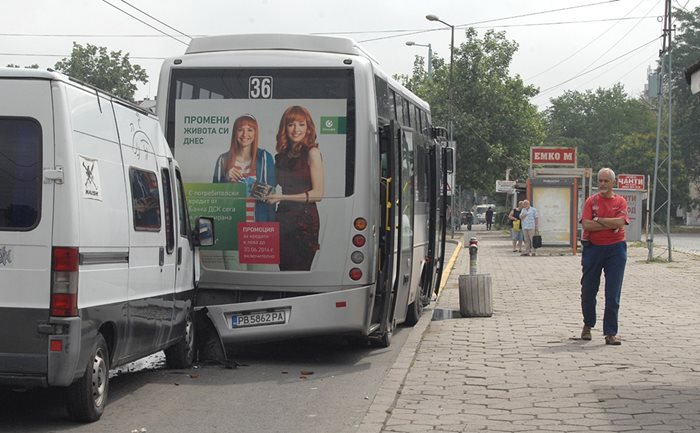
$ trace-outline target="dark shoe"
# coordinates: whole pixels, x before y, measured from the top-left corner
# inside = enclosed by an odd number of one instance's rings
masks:
[[[592,338],[591,331],[591,327],[584,325],[581,334],[581,340],[591,340]]]
[[[609,336],[605,336],[605,343],[608,345],[621,345],[622,343],[620,337],[619,337],[615,335],[607,335]]]

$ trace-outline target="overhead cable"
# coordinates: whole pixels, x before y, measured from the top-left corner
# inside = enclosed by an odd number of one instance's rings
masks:
[[[188,44],[167,33],[156,27],[135,16],[113,4],[108,2],[107,0],[102,0],[103,2],[127,15],[136,20],[161,33],[178,42],[184,45],[188,45]]]

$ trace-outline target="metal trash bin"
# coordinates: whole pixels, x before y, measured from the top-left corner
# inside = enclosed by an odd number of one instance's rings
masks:
[[[459,292],[460,314],[464,317],[490,317],[493,315],[492,282],[490,274],[477,274],[475,275],[459,275]]]

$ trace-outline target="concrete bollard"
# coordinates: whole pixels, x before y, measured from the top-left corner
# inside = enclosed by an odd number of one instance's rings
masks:
[[[490,274],[477,274],[475,275],[459,275],[459,292],[460,314],[464,317],[490,317],[493,315],[492,282]]]

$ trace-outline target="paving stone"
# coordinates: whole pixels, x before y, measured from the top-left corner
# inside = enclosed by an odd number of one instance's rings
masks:
[[[387,389],[386,398],[375,398],[359,433],[375,433],[378,419],[386,419],[382,432],[440,431],[449,432],[493,431],[512,432],[623,432],[630,431],[671,432],[700,431],[700,366],[695,348],[700,340],[700,257],[676,253],[673,263],[645,263],[647,250],[630,244],[621,301],[620,330],[623,346],[605,346],[601,330],[603,302],[602,289],[598,297],[599,325],[593,329],[593,341],[585,342],[578,339],[582,324],[579,301],[580,257],[543,248],[537,257],[512,256],[509,238],[497,232],[479,233],[479,273],[491,275],[495,315],[487,318],[465,318],[431,321],[431,309],[459,311],[458,276],[468,270],[469,261],[467,249],[461,250],[438,301],[428,308],[402,349],[401,358],[379,390]]]

